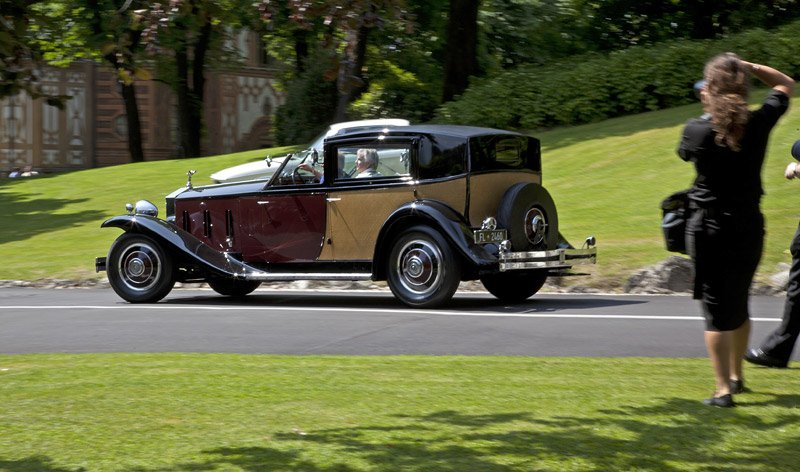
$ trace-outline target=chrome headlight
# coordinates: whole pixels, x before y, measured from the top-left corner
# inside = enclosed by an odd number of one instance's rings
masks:
[[[156,205],[146,200],[138,200],[133,208],[133,215],[145,215],[154,217],[158,217],[158,210]]]

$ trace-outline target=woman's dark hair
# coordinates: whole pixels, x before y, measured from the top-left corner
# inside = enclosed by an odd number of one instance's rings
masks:
[[[741,140],[744,134],[750,115],[747,102],[749,89],[749,73],[746,67],[737,55],[732,53],[724,53],[713,58],[705,65],[704,75],[706,86],[705,103],[710,114],[713,128],[716,133],[715,141],[717,145],[724,146],[736,151],[741,150]]]

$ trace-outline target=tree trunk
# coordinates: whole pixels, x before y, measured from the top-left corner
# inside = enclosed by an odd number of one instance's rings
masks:
[[[121,86],[124,106],[126,112],[128,148],[131,162],[140,162],[144,161],[141,124],[135,88],[134,73],[134,57],[130,50],[134,48],[139,44],[140,34],[138,30],[129,28],[126,32],[128,36],[129,49],[125,51],[119,51],[115,50],[104,55],[104,59],[112,66],[117,74],[117,79]],[[101,15],[101,8],[96,0],[88,0],[88,5],[92,11],[92,30],[95,36],[101,37],[104,33],[104,24]],[[130,83],[122,78],[122,71],[129,77]],[[124,62],[119,61],[118,53],[124,54]]]
[[[177,74],[176,93],[178,101],[178,115],[179,121],[181,153],[183,157],[197,157],[201,155],[201,145],[203,126],[203,112],[205,79],[204,72],[206,56],[210,43],[213,26],[209,18],[205,18],[205,22],[200,30],[196,42],[191,46],[192,58],[189,57],[189,47],[186,40],[176,50],[176,62]]]
[[[295,71],[298,76],[305,72],[306,68],[306,63],[309,53],[309,47],[307,39],[307,31],[297,28],[293,31],[295,58]]]
[[[477,34],[478,30],[477,19],[479,0],[450,0],[449,19],[446,35],[443,94],[443,102],[449,101],[466,90],[469,84],[469,77],[478,73],[477,52]]]
[[[178,112],[178,124],[180,139],[179,157],[193,157],[197,155],[191,153],[192,143],[192,134],[190,130],[191,99],[188,82],[189,71],[188,56],[185,43],[175,50],[175,54],[177,78],[175,88]]]
[[[123,100],[125,105],[128,137],[128,147],[131,159],[131,162],[143,162],[144,160],[141,126],[134,82],[129,84],[121,83]]]
[[[342,61],[340,62],[337,86],[339,94],[334,121],[339,122],[347,120],[347,107],[355,98],[363,92],[366,84],[362,72],[365,61],[368,37],[370,28],[363,19],[356,30],[347,32],[345,36],[347,42]]]

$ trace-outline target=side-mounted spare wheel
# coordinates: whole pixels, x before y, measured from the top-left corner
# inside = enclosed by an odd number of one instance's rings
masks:
[[[237,298],[243,297],[249,294],[255,290],[261,285],[261,281],[230,279],[216,278],[212,278],[207,281],[208,285],[216,292],[221,295]]]
[[[516,252],[550,250],[557,248],[559,238],[557,209],[554,202],[548,191],[540,185],[531,183],[519,183],[508,189],[501,200],[497,214],[498,225],[507,230],[508,238],[511,243],[511,250]],[[547,278],[547,269],[540,270],[510,271],[482,276],[481,281],[485,288],[496,297],[505,302],[521,302],[532,296],[540,290]]]
[[[436,230],[426,226],[414,226],[404,231],[394,241],[389,255],[387,281],[391,290],[396,297],[407,305],[418,308],[438,306],[450,300],[457,288],[460,281],[460,260],[444,237]]]
[[[166,253],[158,242],[145,235],[133,233],[124,233],[114,241],[110,249],[107,260],[107,274],[111,286],[118,295],[125,300],[132,303],[151,303],[159,301],[167,295],[173,287],[175,282],[172,257]]]
[[[558,244],[558,217],[555,204],[548,191],[540,185],[531,183],[519,183],[509,188],[501,200],[497,213],[497,221],[499,226],[506,229],[513,251],[551,250],[556,248]]]

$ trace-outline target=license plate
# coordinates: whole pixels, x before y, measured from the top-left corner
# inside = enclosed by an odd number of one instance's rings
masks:
[[[506,230],[484,230],[474,230],[474,242],[478,244],[499,243],[507,239],[506,234]]]

